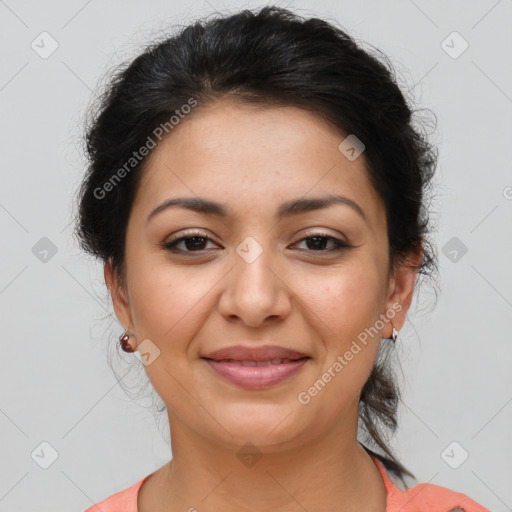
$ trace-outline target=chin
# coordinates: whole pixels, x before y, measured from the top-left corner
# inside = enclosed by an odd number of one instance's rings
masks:
[[[246,407],[239,407],[224,415],[218,416],[219,422],[225,429],[216,430],[222,437],[222,444],[236,450],[249,443],[267,452],[277,451],[289,445],[290,449],[296,442],[297,446],[304,437],[300,425],[294,423],[294,415],[291,408],[273,405],[271,409],[264,406],[259,407],[253,404]],[[219,444],[219,438],[215,444]]]

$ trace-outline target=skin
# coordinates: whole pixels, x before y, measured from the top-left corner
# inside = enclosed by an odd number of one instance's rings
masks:
[[[312,113],[295,107],[254,108],[224,99],[204,108],[199,106],[150,153],[129,221],[126,237],[126,267],[123,281],[117,281],[108,261],[105,265],[105,278],[119,322],[134,335],[134,346],[148,338],[161,352],[144,370],[168,409],[173,460],[149,476],[138,493],[139,512],[185,511],[193,507],[200,511],[333,511],[383,512],[387,494],[377,467],[357,441],[358,402],[361,391],[374,365],[381,337],[391,337],[392,325],[388,322],[353,358],[307,405],[299,402],[296,396],[309,388],[349,348],[358,335],[398,303],[401,307],[391,322],[400,331],[411,302],[417,270],[408,266],[389,271],[386,216],[383,202],[369,182],[363,155],[351,162],[337,148],[346,135]],[[199,357],[209,352],[239,343],[249,345],[276,344],[304,352],[312,359],[292,378],[264,391],[244,390],[220,378]],[[286,200],[337,193],[353,199],[365,212],[366,220],[350,207],[339,204],[276,221],[276,208]],[[169,197],[205,197],[228,206],[232,213],[225,219],[176,207],[168,208],[146,222],[149,213]],[[189,228],[197,228],[205,238],[199,246],[179,244],[184,254],[172,253],[161,246],[172,237],[191,236]],[[235,251],[248,235],[256,239],[264,252],[250,264]],[[236,453],[250,441],[262,456],[251,468],[241,462]],[[306,238],[321,232],[353,246],[338,251],[328,238],[323,245]],[[409,261],[416,266],[422,255],[411,252]]]

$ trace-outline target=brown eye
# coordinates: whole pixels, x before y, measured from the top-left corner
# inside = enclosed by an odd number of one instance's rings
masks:
[[[319,252],[333,252],[341,250],[341,249],[350,247],[349,245],[342,241],[336,238],[326,234],[319,233],[312,236],[304,238],[298,243],[305,242],[308,250]],[[332,244],[331,248],[326,250],[326,246],[327,246],[330,241]]]
[[[202,233],[192,233],[188,236],[182,236],[178,238],[172,239],[162,244],[163,248],[169,251],[177,253],[181,253],[200,252],[206,250],[207,242],[214,242],[210,237],[206,236]],[[180,243],[183,246],[179,247]]]

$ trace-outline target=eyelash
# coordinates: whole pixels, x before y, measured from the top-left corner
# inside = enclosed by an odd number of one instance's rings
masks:
[[[200,232],[192,232],[187,235],[161,244],[161,247],[166,250],[171,252],[180,254],[193,253],[202,253],[207,249],[203,249],[196,251],[183,250],[176,247],[178,243],[197,237],[201,238],[208,241],[213,241],[211,238]],[[353,247],[330,235],[321,232],[317,232],[307,237],[301,239],[297,243],[303,242],[310,239],[317,238],[325,238],[333,242],[337,246],[333,249],[316,250],[310,249],[305,250],[309,252],[320,253],[329,253],[336,252]]]

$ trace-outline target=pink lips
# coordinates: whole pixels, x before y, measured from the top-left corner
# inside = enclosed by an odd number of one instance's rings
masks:
[[[264,389],[277,384],[289,378],[296,373],[311,358],[303,353],[282,347],[266,345],[254,348],[239,346],[234,346],[218,350],[202,357],[205,361],[219,376],[240,387],[253,390]]]

